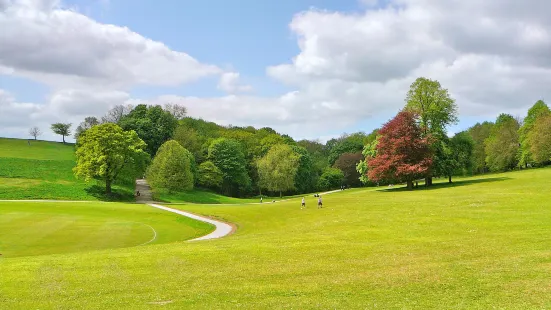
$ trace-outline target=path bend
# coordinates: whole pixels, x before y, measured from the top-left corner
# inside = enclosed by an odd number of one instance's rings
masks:
[[[213,225],[216,227],[214,231],[204,236],[197,238],[189,240],[187,241],[196,241],[214,239],[224,237],[231,234],[234,230],[232,226],[226,223],[208,218],[206,217],[200,216],[187,212],[175,209],[152,203],[147,204],[152,207],[160,209],[177,214],[200,221],[208,223]]]

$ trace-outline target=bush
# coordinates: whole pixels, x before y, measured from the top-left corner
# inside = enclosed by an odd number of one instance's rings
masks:
[[[344,175],[343,173],[340,169],[334,168],[326,168],[318,181],[318,186],[319,190],[327,190],[336,189],[340,187],[341,186],[344,179]]]

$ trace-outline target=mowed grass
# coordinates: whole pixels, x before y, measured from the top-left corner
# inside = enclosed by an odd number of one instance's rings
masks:
[[[173,193],[165,192],[159,192],[155,194],[156,198],[161,202],[174,203],[185,203],[208,204],[235,204],[256,203],[260,203],[260,197],[248,198],[239,198],[224,196],[208,190],[200,189],[196,189],[186,192],[177,192]],[[263,203],[288,199],[299,196],[270,197],[263,196]]]
[[[213,230],[214,226],[182,217],[147,206],[138,204],[61,202],[52,203],[48,202],[33,203],[27,202],[0,202],[0,249],[3,259],[25,256],[79,252],[85,252],[101,249],[110,249],[133,246],[181,241],[204,235]]]
[[[346,191],[323,196],[324,209],[316,209],[314,197],[307,197],[307,210],[300,210],[300,199],[270,204],[222,206],[178,205],[174,207],[219,218],[237,224],[236,234],[222,239],[198,242],[151,245],[107,251],[0,259],[0,301],[7,309],[64,308],[113,309],[117,308],[140,309],[159,307],[170,309],[270,309],[274,308],[319,309],[551,309],[551,195],[549,188],[551,169],[541,169],[459,180],[453,186],[439,185],[429,190],[405,191],[385,188]]]
[[[72,171],[75,164],[74,145],[42,141],[31,141],[30,146],[26,140],[0,138],[0,199],[51,199],[74,200],[109,200],[134,201],[134,189],[132,185],[125,186],[119,185],[113,186],[117,195],[113,197],[105,197],[102,192],[102,188],[94,182],[88,183],[76,179]]]

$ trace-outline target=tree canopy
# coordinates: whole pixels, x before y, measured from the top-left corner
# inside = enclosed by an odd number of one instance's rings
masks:
[[[519,130],[519,140],[521,145],[520,158],[520,165],[526,166],[530,164],[534,164],[535,162],[531,153],[532,146],[530,142],[531,141],[537,142],[536,141],[528,139],[529,136],[539,118],[545,117],[551,114],[551,111],[544,101],[539,100],[528,110],[528,114],[524,120],[522,125]]]
[[[106,192],[108,194],[112,193],[111,185],[117,180],[123,178],[127,173],[132,179],[142,176],[147,162],[149,158],[148,154],[144,151],[146,145],[138,136],[134,131],[124,131],[118,125],[110,123],[95,126],[81,134],[77,142],[76,155],[77,164],[73,171],[77,177],[83,178],[87,181],[94,179],[102,180],[105,184]]]
[[[297,173],[300,156],[288,145],[280,144],[272,147],[265,156],[258,161],[259,186],[271,192],[277,192],[281,193],[295,189],[295,177]]]
[[[62,135],[63,141],[64,144],[65,142],[65,137],[70,135],[72,133],[71,132],[70,128],[72,124],[70,123],[55,123],[51,125],[51,128],[54,133],[60,135]]]
[[[187,191],[193,189],[194,185],[194,178],[192,168],[194,161],[193,155],[176,141],[171,140],[164,143],[159,149],[147,171],[147,179],[150,185],[155,189],[168,190],[169,192],[182,191]]]
[[[229,195],[237,195],[246,193],[251,185],[251,181],[246,168],[246,161],[240,145],[237,141],[225,138],[218,138],[211,143],[208,149],[208,159],[214,163],[222,172],[223,176],[223,184],[222,188],[225,193]]]
[[[485,141],[486,164],[487,164],[491,171],[504,171],[515,168],[519,161],[519,138],[518,133],[520,125],[518,121],[512,116],[508,114],[500,114],[497,119],[490,133],[490,136]]]

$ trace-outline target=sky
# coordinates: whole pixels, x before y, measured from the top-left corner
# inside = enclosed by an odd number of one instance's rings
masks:
[[[298,139],[318,139],[325,141],[346,132],[371,131],[392,118],[405,104],[404,99],[411,83],[419,76],[437,80],[448,90],[458,105],[460,122],[449,129],[452,134],[468,128],[479,121],[494,120],[500,112],[522,117],[537,100],[551,97],[551,21],[546,14],[551,11],[551,2],[538,0],[293,0],[268,1],[248,0],[165,0],[161,1],[129,0],[0,0],[0,137],[29,138],[29,128],[36,126],[43,131],[42,140],[60,140],[50,129],[50,124],[57,122],[73,123],[73,129],[87,116],[102,116],[111,107],[121,104],[176,104],[185,106],[190,116],[226,125],[268,127]]]

